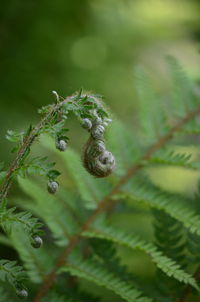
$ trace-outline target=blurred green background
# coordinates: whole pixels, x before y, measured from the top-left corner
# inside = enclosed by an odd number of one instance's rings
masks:
[[[0,119],[1,123],[0,134],[1,158],[9,158],[8,152],[10,145],[4,138],[7,129],[22,129],[30,123],[37,120],[37,108],[54,101],[54,98],[50,91],[55,90],[62,96],[69,95],[81,87],[104,95],[107,103],[114,113],[127,123],[134,126],[134,121],[137,114],[137,97],[135,93],[133,71],[135,65],[142,65],[146,67],[155,80],[156,85],[161,91],[165,90],[166,68],[164,58],[167,54],[175,55],[183,64],[191,76],[198,78],[200,65],[199,50],[200,26],[200,1],[190,0],[85,0],[78,1],[60,0],[54,1],[50,0],[1,0],[0,17],[0,64],[1,68],[0,79]]]

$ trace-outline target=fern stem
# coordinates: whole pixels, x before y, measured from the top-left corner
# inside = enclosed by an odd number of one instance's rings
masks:
[[[101,201],[96,209],[83,225],[80,231],[76,234],[72,236],[67,247],[66,248],[58,259],[53,269],[46,277],[38,292],[32,302],[40,302],[42,297],[45,296],[54,283],[56,278],[56,274],[60,267],[67,263],[66,262],[67,258],[71,252],[77,245],[82,237],[82,233],[89,229],[92,224],[98,215],[102,213],[106,209],[111,209],[116,205],[116,201],[111,202],[112,197],[117,193],[119,193],[121,187],[141,169],[143,168],[144,164],[143,162],[150,159],[155,152],[157,151],[173,138],[174,134],[180,130],[184,124],[185,124],[200,113],[200,106],[197,109],[190,112],[183,118],[179,120],[175,126],[171,128],[167,134],[159,138],[145,153],[139,163],[133,165],[121,179],[118,183],[106,197]],[[178,302],[183,302],[186,300],[182,300]]]
[[[12,183],[12,177],[14,173],[20,166],[23,161],[24,157],[31,146],[37,137],[39,136],[40,130],[42,130],[47,123],[51,121],[55,113],[57,113],[62,106],[62,105],[71,100],[71,97],[67,97],[67,98],[63,100],[64,101],[52,105],[51,109],[49,111],[31,131],[29,135],[25,137],[23,142],[15,158],[11,164],[9,168],[4,181],[1,187],[0,192],[0,201],[1,201],[7,197],[10,188]]]

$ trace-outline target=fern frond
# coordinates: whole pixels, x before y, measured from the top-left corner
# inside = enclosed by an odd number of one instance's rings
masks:
[[[32,237],[37,234],[38,235],[42,235],[43,233],[42,228],[41,230],[42,225],[37,218],[34,218],[30,212],[23,212],[17,213],[15,212],[16,208],[15,207],[9,209],[5,208],[0,211],[0,225],[5,232],[8,233],[12,232],[13,228],[15,228],[17,224],[21,224],[26,230],[30,237]]]
[[[0,280],[4,282],[8,282],[16,289],[23,282],[26,277],[26,275],[21,266],[16,265],[16,261],[0,260]]]
[[[23,191],[31,197],[33,198],[33,205],[38,214],[45,222],[48,226],[52,233],[58,245],[63,246],[67,244],[69,236],[77,231],[79,227],[76,222],[70,214],[65,208],[63,204],[59,201],[58,196],[51,195],[45,190],[37,183],[28,179],[18,178],[19,184]]]
[[[146,242],[138,237],[128,233],[126,233],[113,227],[109,227],[98,225],[98,227],[91,231],[84,232],[83,234],[88,237],[106,239],[116,243],[120,245],[126,246],[132,249],[138,249],[143,251],[149,255],[152,259],[152,260],[156,265],[159,268],[166,274],[171,277],[172,276],[179,281],[187,284],[191,284],[193,287],[198,288],[198,286],[194,278],[190,275],[182,270],[178,264],[174,261],[167,257],[163,255],[163,253],[156,248],[156,246],[148,242]]]
[[[192,234],[188,232],[187,237],[187,246],[189,253],[190,264],[198,264],[200,260],[200,237],[198,235],[194,234]]]
[[[164,212],[160,210],[154,209],[153,212],[154,220],[155,218],[154,226],[156,242],[156,245],[168,256],[182,264],[183,267],[185,263],[182,262],[182,258],[184,251],[185,245],[185,241],[184,230],[181,223]]]
[[[167,60],[169,67],[172,83],[172,101],[171,105],[174,110],[174,111],[178,116],[186,114],[185,113],[188,109],[193,110],[197,105],[197,100],[196,100],[193,92],[194,86],[192,82],[188,77],[182,66],[177,59],[171,56],[167,56]]]
[[[148,163],[163,165],[167,165],[174,166],[183,167],[189,169],[193,169],[195,170],[199,168],[199,165],[200,164],[191,162],[191,154],[179,153],[178,153],[175,151],[171,151],[163,149],[155,153],[148,161]]]
[[[139,99],[139,120],[142,132],[145,137],[145,141],[151,143],[155,141],[158,136],[165,134],[168,128],[166,121],[166,117],[162,107],[162,103],[157,94],[153,86],[150,78],[144,69],[138,66],[135,71],[135,86]]]
[[[28,275],[32,282],[36,283],[40,283],[44,278],[49,269],[52,265],[53,260],[51,256],[46,252],[45,252],[44,248],[40,249],[35,249],[31,246],[30,241],[26,233],[22,227],[18,226],[11,232],[10,239],[13,245],[16,249],[19,255],[25,266]]]
[[[157,247],[167,256],[178,262],[182,268],[185,267],[186,262],[185,251],[186,245],[185,236],[182,224],[175,219],[168,215],[164,212],[159,210],[154,209],[153,212],[155,221],[154,226],[156,242]],[[163,274],[161,270],[157,270],[156,278],[156,282],[158,287],[163,295],[170,293],[174,295],[177,299],[183,289],[183,285],[177,282],[171,278],[167,278],[167,276]]]
[[[183,225],[193,233],[200,234],[200,215],[196,214],[195,209],[190,205],[189,198],[187,199],[182,196],[175,194],[169,193],[153,185],[148,183],[147,179],[135,179],[133,183],[133,180],[126,188],[126,193],[118,195],[119,196],[115,198],[120,198],[133,200],[139,203],[143,203],[153,208],[158,208],[156,209],[162,210],[167,213],[174,218],[183,223]]]
[[[127,301],[132,302],[152,302],[152,298],[143,297],[143,293],[136,289],[129,283],[124,281],[117,277],[112,273],[111,273],[104,267],[99,263],[92,260],[85,260],[76,255],[71,255],[69,262],[65,267],[62,267],[61,271],[66,271],[73,275],[90,281],[95,283],[100,286],[103,286],[120,296]]]
[[[187,232],[187,249],[189,254],[188,256],[189,262],[188,264],[192,266],[194,266],[197,264],[199,264],[200,258],[200,236],[196,234],[192,234],[189,232]],[[197,213],[199,214],[200,212],[200,182],[198,185],[197,191],[194,196],[192,200],[192,201]]]

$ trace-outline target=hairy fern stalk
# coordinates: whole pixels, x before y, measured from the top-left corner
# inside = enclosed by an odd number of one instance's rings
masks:
[[[198,151],[197,146],[191,148],[191,144],[195,145],[200,131],[199,117],[200,113],[199,97],[195,92],[196,85],[188,78],[180,64],[170,56],[168,60],[172,83],[167,106],[162,106],[162,98],[158,97],[147,74],[141,68],[137,68],[135,80],[140,101],[138,124],[137,129],[132,132],[115,117],[111,120],[100,96],[80,91],[65,99],[60,98],[55,91],[56,102],[39,110],[42,117],[37,125],[19,133],[9,130],[6,138],[15,143],[13,150],[15,158],[8,168],[0,164],[0,222],[1,228],[0,243],[8,248],[16,250],[19,256],[18,260],[10,259],[0,259],[0,302],[17,301],[20,297],[35,302],[80,302],[85,301],[174,302],[199,301],[200,257],[200,193],[197,185],[195,196],[172,191],[155,181],[154,173],[160,172],[161,181],[166,169],[178,169],[183,173],[199,171],[200,166],[193,153]],[[88,132],[89,137],[80,156],[69,145],[68,115],[72,112],[82,127]],[[32,144],[39,141],[38,152],[44,156],[34,156],[31,151]],[[17,184],[22,192],[10,194],[10,188]],[[58,170],[45,154],[57,159]],[[148,272],[144,276],[138,272],[137,263],[144,267],[143,272]],[[138,218],[140,223],[133,223]]]

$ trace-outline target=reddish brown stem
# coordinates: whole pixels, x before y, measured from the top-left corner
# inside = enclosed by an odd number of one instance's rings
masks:
[[[173,127],[169,131],[167,134],[159,138],[158,141],[153,144],[146,152],[139,163],[133,165],[121,179],[118,183],[112,190],[103,200],[99,202],[99,204],[97,208],[83,225],[79,233],[72,236],[67,247],[60,256],[57,261],[52,271],[47,275],[33,301],[34,302],[40,302],[42,297],[46,294],[55,282],[56,274],[60,267],[62,267],[66,262],[68,257],[72,250],[76,247],[80,240],[83,232],[89,229],[92,224],[98,215],[103,212],[106,208],[109,209],[113,207],[117,201],[111,202],[112,197],[119,192],[122,186],[131,178],[144,166],[144,161],[149,160],[153,154],[166,144],[173,136],[176,132],[180,130],[184,124],[200,113],[200,107],[195,110],[190,112],[183,118]]]

